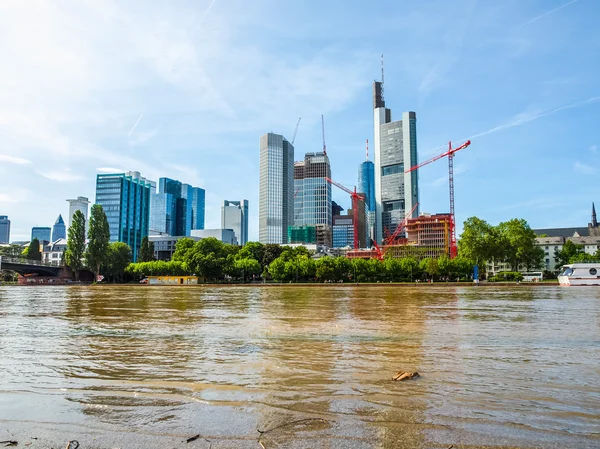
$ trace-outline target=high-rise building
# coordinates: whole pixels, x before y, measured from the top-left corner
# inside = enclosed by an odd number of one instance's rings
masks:
[[[375,239],[376,204],[375,191],[375,182],[374,163],[368,160],[360,164],[358,176],[358,187],[357,191],[365,195],[366,227],[367,246],[370,246],[370,239]]]
[[[10,237],[10,226],[11,222],[10,221],[6,215],[0,215],[0,243],[6,244],[9,243]]]
[[[71,227],[73,216],[77,210],[81,211],[87,223],[88,215],[88,206],[90,202],[87,197],[82,197],[80,196],[75,199],[68,199],[65,201],[69,202],[69,207],[68,226]]]
[[[51,239],[51,228],[49,227],[32,227],[31,236],[31,240],[34,240],[36,238],[41,242],[45,241],[50,243]]]
[[[150,230],[155,231],[172,236],[189,236],[192,229],[204,229],[204,190],[184,184],[179,181],[168,178],[160,178],[158,184],[158,193],[152,192],[151,198],[150,215]]]
[[[133,262],[137,260],[142,238],[149,235],[149,213],[151,192],[155,190],[155,183],[142,177],[139,172],[119,173],[121,174],[98,174],[96,184],[96,203],[102,206],[107,216],[110,230],[110,241],[115,242],[119,241],[128,244],[132,250]]]
[[[248,240],[248,200],[234,201],[224,200],[221,212],[221,229],[232,229],[236,235],[239,245],[244,246]]]
[[[260,170],[259,193],[259,242],[264,243],[286,244],[288,239],[287,227],[294,224],[294,146],[281,135],[268,133],[260,137]]]
[[[373,86],[374,100],[374,133],[375,159],[374,163],[375,183],[375,240],[381,243],[385,228],[392,234],[404,218],[406,211],[410,211],[418,201],[419,195],[417,170],[405,175],[404,170],[417,164],[416,112],[403,112],[401,120],[392,121],[391,110],[385,107],[385,102],[383,96],[383,83],[375,81]],[[417,217],[419,213],[418,206],[413,213],[413,217]]]
[[[349,209],[346,215],[338,215],[333,217],[333,248],[354,247],[354,214],[352,209]],[[358,247],[363,248],[368,247],[367,243],[365,202],[361,201],[357,201],[358,211],[357,217],[358,219]]]
[[[332,188],[330,183],[325,178],[331,178],[331,169],[329,159],[326,153],[322,152],[316,153],[306,153],[304,161],[294,162],[294,225],[299,226],[323,224],[330,226],[332,225]]]
[[[53,243],[59,239],[66,239],[66,226],[63,219],[61,214],[60,213],[52,229],[51,241],[52,239]]]

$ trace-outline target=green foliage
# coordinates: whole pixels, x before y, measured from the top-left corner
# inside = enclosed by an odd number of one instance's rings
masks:
[[[138,280],[144,277],[150,276],[167,275],[176,276],[189,274],[185,268],[183,262],[173,260],[171,261],[155,261],[132,263],[129,264],[124,271]]]
[[[9,257],[18,258],[22,256],[24,252],[22,247],[23,246],[14,244],[9,244],[11,245],[4,246],[0,246],[0,256],[4,256]]]
[[[103,267],[103,271],[110,280],[114,282],[121,282],[123,279],[123,275],[127,266],[131,263],[132,255],[132,250],[128,245],[122,242],[114,242],[108,245],[108,256]]]
[[[77,210],[72,217],[72,223],[68,230],[67,249],[64,254],[65,263],[69,266],[75,275],[76,281],[79,281],[79,272],[83,266],[83,261],[85,250],[85,217],[81,211]]]
[[[584,253],[584,245],[580,245],[576,244],[569,240],[567,240],[560,251],[558,250],[555,251],[556,267],[554,268],[559,268],[567,264],[574,263],[570,261],[577,259],[578,254]]]
[[[148,237],[144,236],[141,241],[138,259],[139,262],[147,262],[155,260],[154,255],[154,242],[149,241]]]
[[[30,260],[37,261],[41,261],[42,255],[40,251],[40,244],[38,239],[34,238],[30,243],[24,254],[27,259]]]
[[[263,257],[261,265],[263,267],[268,267],[276,259],[280,256],[283,251],[283,247],[279,245],[275,244],[265,244],[264,247]]]
[[[94,204],[91,208],[87,250],[85,254],[86,263],[94,272],[96,276],[99,274],[101,265],[105,262],[108,255],[108,250],[110,235],[110,231],[107,218],[102,206],[98,204]]]
[[[498,229],[484,221],[476,217],[470,217],[464,223],[463,231],[458,243],[459,253],[461,256],[474,261],[481,266],[492,259],[501,259],[503,255],[504,243]]]
[[[513,219],[507,222],[499,223],[498,229],[504,243],[504,259],[510,263],[511,267],[514,272],[518,271],[521,266],[525,267],[528,271],[532,269],[538,269],[543,265],[544,253],[543,249],[535,244],[536,235],[525,219]]]

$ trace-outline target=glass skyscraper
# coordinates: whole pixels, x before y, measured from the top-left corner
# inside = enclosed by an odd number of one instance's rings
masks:
[[[331,184],[325,178],[331,178],[331,169],[329,159],[326,153],[319,152],[317,153],[306,153],[304,161],[294,163],[294,225],[298,226],[322,224],[332,226],[332,189]]]
[[[62,217],[63,216],[59,214],[59,215],[52,229],[52,233],[51,238],[53,242],[54,242],[60,239],[66,239],[67,235],[66,234],[66,226]]]
[[[401,120],[392,121],[391,110],[385,107],[382,82],[375,81],[373,86],[374,102],[374,126],[375,160],[374,164],[375,184],[375,205],[376,211],[375,222],[375,240],[380,243],[387,228],[388,233],[393,233],[409,211],[419,202],[418,175],[417,171],[405,174],[405,170],[417,164],[416,112],[403,112]],[[413,213],[413,218],[419,215],[418,206]]]
[[[357,191],[365,195],[366,230],[366,240],[367,246],[370,246],[370,238],[375,239],[375,233],[376,206],[375,193],[375,184],[374,163],[368,160],[360,164],[358,175],[358,187]]]
[[[151,197],[150,224],[150,230],[168,234],[172,236],[190,236],[191,229],[204,229],[205,197],[205,190],[185,184],[179,181],[168,178],[160,178],[158,185],[158,193],[153,193]]]
[[[224,200],[222,208],[221,219],[221,229],[232,229],[234,232],[238,241],[238,244],[242,246],[246,244],[248,240],[248,200],[234,201]]]
[[[10,221],[6,215],[0,215],[0,243],[4,243],[5,244],[9,243],[10,237],[10,226],[11,222]]]
[[[260,170],[259,193],[259,242],[266,243],[286,244],[288,240],[288,227],[294,223],[294,146],[281,135],[268,133],[260,137]]]
[[[35,239],[36,238],[41,242],[45,241],[50,243],[51,239],[51,228],[49,227],[33,227],[32,229],[31,236],[31,240]]]
[[[149,220],[150,196],[155,187],[154,183],[141,177],[139,172],[129,172],[120,174],[98,174],[96,184],[96,203],[102,206],[107,216],[110,230],[110,242],[120,241],[129,245],[132,251],[133,262],[137,261],[139,251],[142,238],[148,236]]]

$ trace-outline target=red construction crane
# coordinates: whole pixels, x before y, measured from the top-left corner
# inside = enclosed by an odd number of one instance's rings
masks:
[[[453,164],[454,153],[467,147],[472,143],[468,140],[459,147],[453,148],[451,142],[448,143],[448,151],[410,168],[404,172],[409,173],[444,157],[448,156],[449,174],[450,211],[451,216],[450,229],[450,259],[456,258],[457,252],[456,226],[455,221],[454,194],[454,187]]]
[[[408,223],[409,218],[411,218],[419,203],[416,203],[408,214],[405,214],[405,218],[398,225],[394,233],[389,236],[383,240],[383,249],[379,247],[376,241],[373,241],[373,245],[377,254],[377,259],[383,260],[385,254],[389,246],[396,244],[398,235],[404,230]]]
[[[359,249],[359,241],[358,218],[359,214],[358,209],[358,200],[365,201],[365,195],[361,193],[356,193],[356,186],[354,186],[354,191],[353,191],[329,178],[325,177],[326,181],[339,188],[344,191],[350,195],[352,199],[353,219],[354,243],[354,248],[355,250]]]

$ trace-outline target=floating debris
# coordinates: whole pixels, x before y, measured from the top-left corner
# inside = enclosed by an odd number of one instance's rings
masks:
[[[187,439],[186,438],[186,443],[189,443],[194,441],[198,439],[199,437],[200,439],[200,434],[198,434],[196,435],[191,437]]]
[[[399,371],[393,376],[392,380],[397,381],[402,381],[420,377],[419,373],[417,372],[409,372]]]

